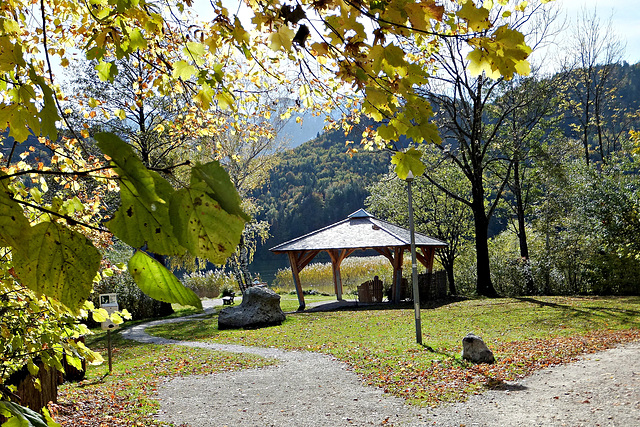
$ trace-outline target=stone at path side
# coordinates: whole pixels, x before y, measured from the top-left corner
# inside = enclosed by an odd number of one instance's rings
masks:
[[[486,363],[491,364],[495,362],[494,354],[489,349],[481,338],[475,334],[469,333],[462,340],[463,347],[462,358],[470,361],[474,363]]]
[[[255,328],[282,324],[286,317],[280,306],[280,296],[271,290],[263,287],[255,286],[247,289],[243,295],[241,304],[238,306],[225,308],[219,313],[218,320],[218,326],[219,330],[226,329]]]

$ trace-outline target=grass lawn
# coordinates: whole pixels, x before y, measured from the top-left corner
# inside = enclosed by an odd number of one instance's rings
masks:
[[[411,305],[399,308],[383,305],[375,308],[319,313],[290,313],[283,325],[255,330],[217,330],[217,315],[190,321],[147,328],[147,332],[169,338],[308,350],[330,354],[352,366],[366,384],[383,388],[387,392],[418,405],[434,405],[453,400],[461,400],[488,387],[500,387],[503,380],[512,380],[551,365],[570,361],[582,353],[604,349],[619,343],[640,339],[640,297],[597,298],[565,297],[534,297],[515,299],[485,299],[461,301],[421,310],[424,347],[415,343],[414,313]],[[82,385],[65,385],[61,387],[62,404],[56,408],[63,425],[86,426],[101,425],[154,426],[159,424],[150,417],[159,408],[152,395],[163,378],[266,365],[272,361],[255,357],[173,346],[144,345],[123,340],[115,334],[114,373],[99,381],[107,366],[92,367]],[[493,365],[473,365],[460,360],[461,340],[469,331],[480,335],[494,352],[498,362]],[[104,349],[106,340],[102,331],[87,342],[90,347]],[[296,296],[284,296],[282,306],[289,304],[296,310]],[[310,295],[306,300],[308,305],[316,298]],[[83,423],[84,417],[95,422]],[[95,414],[102,414],[97,422]]]
[[[299,307],[299,303],[296,294],[285,294],[281,296],[280,305],[282,310],[286,313],[297,311]],[[320,302],[325,302],[336,301],[336,296],[334,295],[326,296],[328,295],[306,295],[304,296],[306,307],[309,308],[313,303]],[[347,295],[345,295],[345,299],[349,299]]]

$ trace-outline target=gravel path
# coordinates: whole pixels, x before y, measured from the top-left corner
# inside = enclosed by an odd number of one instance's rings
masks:
[[[385,394],[378,388],[363,386],[361,380],[343,363],[325,355],[308,352],[288,352],[277,349],[195,342],[174,341],[147,335],[143,329],[154,324],[185,321],[181,318],[151,322],[122,331],[123,337],[149,343],[172,344],[254,354],[279,360],[275,366],[209,375],[178,378],[168,381],[159,388],[157,396],[162,406],[157,419],[197,427],[220,426],[368,426],[373,425],[418,426],[640,426],[640,342],[584,357],[578,362],[541,371],[517,383],[507,384],[506,390],[488,392],[470,398],[468,402],[432,409],[418,408],[406,405],[403,400]]]

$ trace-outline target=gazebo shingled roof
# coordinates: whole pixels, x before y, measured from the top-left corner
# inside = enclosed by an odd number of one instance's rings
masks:
[[[399,296],[400,282],[402,278],[402,266],[403,254],[405,250],[410,250],[410,235],[409,230],[376,218],[361,208],[343,220],[300,237],[292,239],[270,249],[275,253],[288,253],[300,305],[299,310],[303,310],[305,306],[299,274],[302,269],[311,262],[316,255],[323,251],[328,252],[332,261],[335,291],[338,300],[342,300],[342,286],[340,274],[340,264],[348,256],[357,250],[373,249],[389,259],[394,269],[392,289],[392,294],[396,303]],[[415,233],[416,249],[423,253],[417,253],[417,258],[426,268],[430,272],[432,268],[435,249],[446,247],[446,243],[419,233]]]

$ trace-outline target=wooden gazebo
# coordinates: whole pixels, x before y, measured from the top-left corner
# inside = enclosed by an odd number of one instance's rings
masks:
[[[341,221],[286,242],[270,249],[273,253],[284,253],[288,254],[293,277],[300,306],[298,310],[304,310],[305,304],[300,277],[300,273],[320,252],[325,251],[329,254],[332,262],[335,291],[338,300],[342,300],[342,284],[340,272],[340,266],[343,260],[357,250],[365,250],[372,249],[389,259],[393,267],[393,274],[392,293],[394,302],[398,302],[402,277],[402,267],[404,250],[410,251],[410,234],[409,230],[376,218],[361,208]],[[446,243],[419,233],[415,233],[416,253],[418,261],[426,267],[428,273],[432,270],[435,249],[446,247]]]

